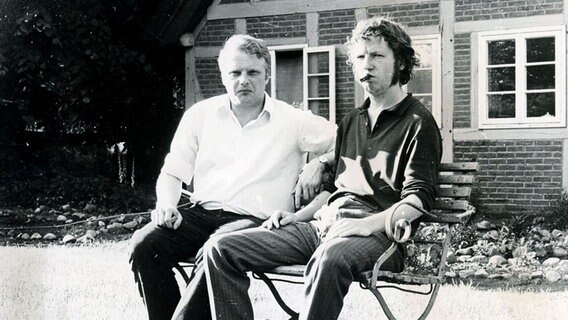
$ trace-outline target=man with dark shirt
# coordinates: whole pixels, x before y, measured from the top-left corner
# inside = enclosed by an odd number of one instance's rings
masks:
[[[204,263],[213,317],[217,319],[253,319],[253,310],[247,291],[249,285],[248,270],[264,272],[280,265],[306,264],[304,304],[299,315],[299,319],[335,319],[339,316],[345,296],[354,277],[362,271],[370,269],[378,258],[392,244],[385,234],[385,221],[395,205],[404,202],[429,210],[436,196],[436,181],[441,155],[441,139],[438,128],[432,116],[418,100],[406,93],[403,87],[409,80],[413,69],[418,63],[410,38],[400,25],[385,19],[376,17],[359,22],[346,44],[354,74],[368,94],[368,99],[359,107],[348,113],[339,125],[334,159],[327,159],[334,164],[336,173],[333,189],[328,186],[307,206],[295,213],[281,211],[274,214],[259,228],[244,230],[212,238],[204,246]],[[384,268],[396,272],[402,270],[404,254],[399,248],[384,264]],[[183,303],[178,306],[174,319],[183,319],[188,305]],[[322,160],[310,162],[309,167],[320,170]],[[404,217],[410,220],[418,218],[419,214],[413,217]],[[395,213],[392,221],[399,220]]]

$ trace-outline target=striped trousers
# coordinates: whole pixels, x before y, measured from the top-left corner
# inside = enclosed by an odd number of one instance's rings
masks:
[[[306,264],[303,306],[300,311],[300,319],[337,319],[343,306],[343,300],[355,276],[362,271],[371,269],[380,255],[387,250],[391,243],[383,233],[377,234],[367,237],[354,237],[338,238],[324,242],[318,233],[317,228],[310,223],[295,223],[280,228],[269,230],[261,227],[238,231],[213,237],[204,245],[202,270],[198,273],[206,279],[212,317],[216,319],[254,319],[252,304],[247,292],[250,284],[246,271],[266,272],[277,266],[295,264]],[[196,307],[190,305],[195,299],[192,295],[193,290],[188,290],[182,297],[172,319],[195,319],[190,311]],[[399,249],[384,265],[386,270],[399,271],[403,268],[403,254]]]

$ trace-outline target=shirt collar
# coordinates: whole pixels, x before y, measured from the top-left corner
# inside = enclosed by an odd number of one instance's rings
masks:
[[[392,108],[384,111],[389,112],[393,112],[397,114],[398,116],[402,116],[410,106],[410,104],[406,102],[412,95],[411,93],[407,93],[407,95],[402,101],[397,104]],[[362,105],[358,107],[359,110],[361,114],[366,112],[370,105],[370,98],[366,98]]]
[[[265,91],[264,96],[264,102],[263,111],[261,111],[261,115],[265,110],[269,115],[272,115],[274,111],[275,106],[274,105],[274,101]],[[226,95],[226,99],[225,106],[224,106],[227,112],[232,112],[231,109],[231,102],[229,97],[227,93]]]

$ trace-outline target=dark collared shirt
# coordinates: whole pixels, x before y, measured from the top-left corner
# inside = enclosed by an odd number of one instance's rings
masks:
[[[362,106],[351,111],[345,116],[339,125],[335,149],[336,167],[335,185],[337,189],[330,199],[331,202],[338,195],[344,193],[354,194],[374,203],[381,209],[386,209],[409,195],[414,194],[420,198],[426,210],[430,209],[436,197],[437,176],[442,152],[441,136],[437,125],[431,113],[415,98],[409,95],[392,109],[381,112],[376,122],[375,127],[371,129],[367,111],[371,102],[367,99]]]

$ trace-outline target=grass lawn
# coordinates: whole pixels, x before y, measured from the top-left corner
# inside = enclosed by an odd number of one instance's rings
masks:
[[[30,247],[0,247],[0,320],[47,319],[145,319],[145,311],[135,287],[128,263],[128,246],[126,242],[117,242],[85,247],[74,247],[52,246],[42,248]],[[429,319],[565,319],[568,312],[568,291],[518,290],[481,290],[468,285],[445,285],[441,290]],[[346,299],[341,319],[386,319],[372,295],[354,284]],[[254,302],[256,319],[286,319],[286,315],[281,311],[262,282],[254,280],[251,287],[251,295]],[[420,306],[426,302],[425,297],[417,297],[389,289],[385,297],[392,302],[394,312],[405,319],[417,314]],[[281,284],[285,299],[290,300],[293,306],[299,306],[302,287],[297,285]]]

